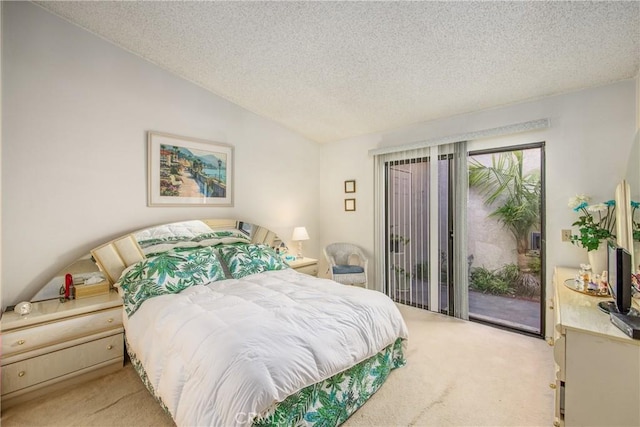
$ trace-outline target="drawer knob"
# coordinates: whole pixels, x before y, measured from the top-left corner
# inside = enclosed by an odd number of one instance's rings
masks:
[[[554,346],[554,342],[553,338],[549,338],[547,341],[548,345],[550,346]]]
[[[556,427],[560,427],[560,423],[558,421],[554,421],[553,426]]]
[[[19,340],[17,342],[18,345],[23,345],[25,342],[25,340],[23,339]]]
[[[108,345],[107,348],[107,350],[109,350],[113,349],[113,345]]]
[[[23,377],[25,375],[25,371],[20,371],[18,374],[19,377]]]
[[[551,389],[556,389],[556,384],[554,383],[550,383],[549,386]]]
[[[107,321],[108,323],[112,323],[113,322],[113,318],[109,318]]]

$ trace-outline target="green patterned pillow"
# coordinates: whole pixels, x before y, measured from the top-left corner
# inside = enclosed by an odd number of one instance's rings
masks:
[[[222,244],[240,243],[247,244],[251,243],[249,238],[243,231],[233,229],[227,230],[219,230],[202,233],[195,235],[172,235],[159,237],[149,238],[137,241],[145,256],[154,255],[177,248],[188,248],[210,246]]]
[[[150,257],[133,265],[125,270],[116,285],[122,289],[124,306],[128,316],[132,315],[146,299],[161,295],[178,293],[191,286],[202,285],[215,281],[225,279],[223,268],[213,247],[205,247],[203,248],[178,248]]]
[[[252,245],[223,246],[218,249],[224,263],[226,263],[233,278],[238,279],[248,275],[259,273],[266,271],[286,269],[290,267],[277,255],[273,249],[266,245],[260,245],[250,244]]]

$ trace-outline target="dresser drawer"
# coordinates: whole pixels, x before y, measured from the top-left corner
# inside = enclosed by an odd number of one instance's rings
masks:
[[[31,386],[110,360],[124,357],[123,333],[118,334],[46,354],[3,366],[2,371],[2,395]]]
[[[98,332],[122,327],[122,307],[115,308],[69,318],[62,320],[38,325],[38,327],[28,327],[7,332],[2,334],[2,353],[4,357],[44,347],[75,338],[90,335]]]
[[[310,265],[301,267],[294,269],[298,272],[309,275],[313,276],[317,276],[318,270],[318,265],[316,264],[312,264],[314,265]]]

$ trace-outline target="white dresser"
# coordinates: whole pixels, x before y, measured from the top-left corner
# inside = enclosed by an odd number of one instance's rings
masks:
[[[32,303],[32,313],[22,316],[14,312],[4,312],[1,319],[2,349],[2,407],[5,408],[63,387],[103,375],[122,368],[124,361],[124,351],[122,317],[122,300],[115,291],[105,295],[97,296],[60,303],[58,299]]]
[[[554,338],[553,343],[556,368],[556,379],[552,385],[556,390],[554,426],[640,426],[640,340],[634,340],[627,336],[610,322],[609,315],[602,312],[596,305],[607,298],[586,295],[568,288],[564,285],[564,281],[573,277],[578,269],[556,267],[554,274],[555,295],[550,307],[555,313]]]

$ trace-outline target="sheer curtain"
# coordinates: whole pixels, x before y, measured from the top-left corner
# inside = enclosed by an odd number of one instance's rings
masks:
[[[453,316],[467,320],[469,307],[468,298],[468,289],[469,269],[467,243],[467,213],[468,191],[468,179],[467,142],[465,141],[454,144],[453,155],[454,180],[453,215],[453,287],[454,305]]]

